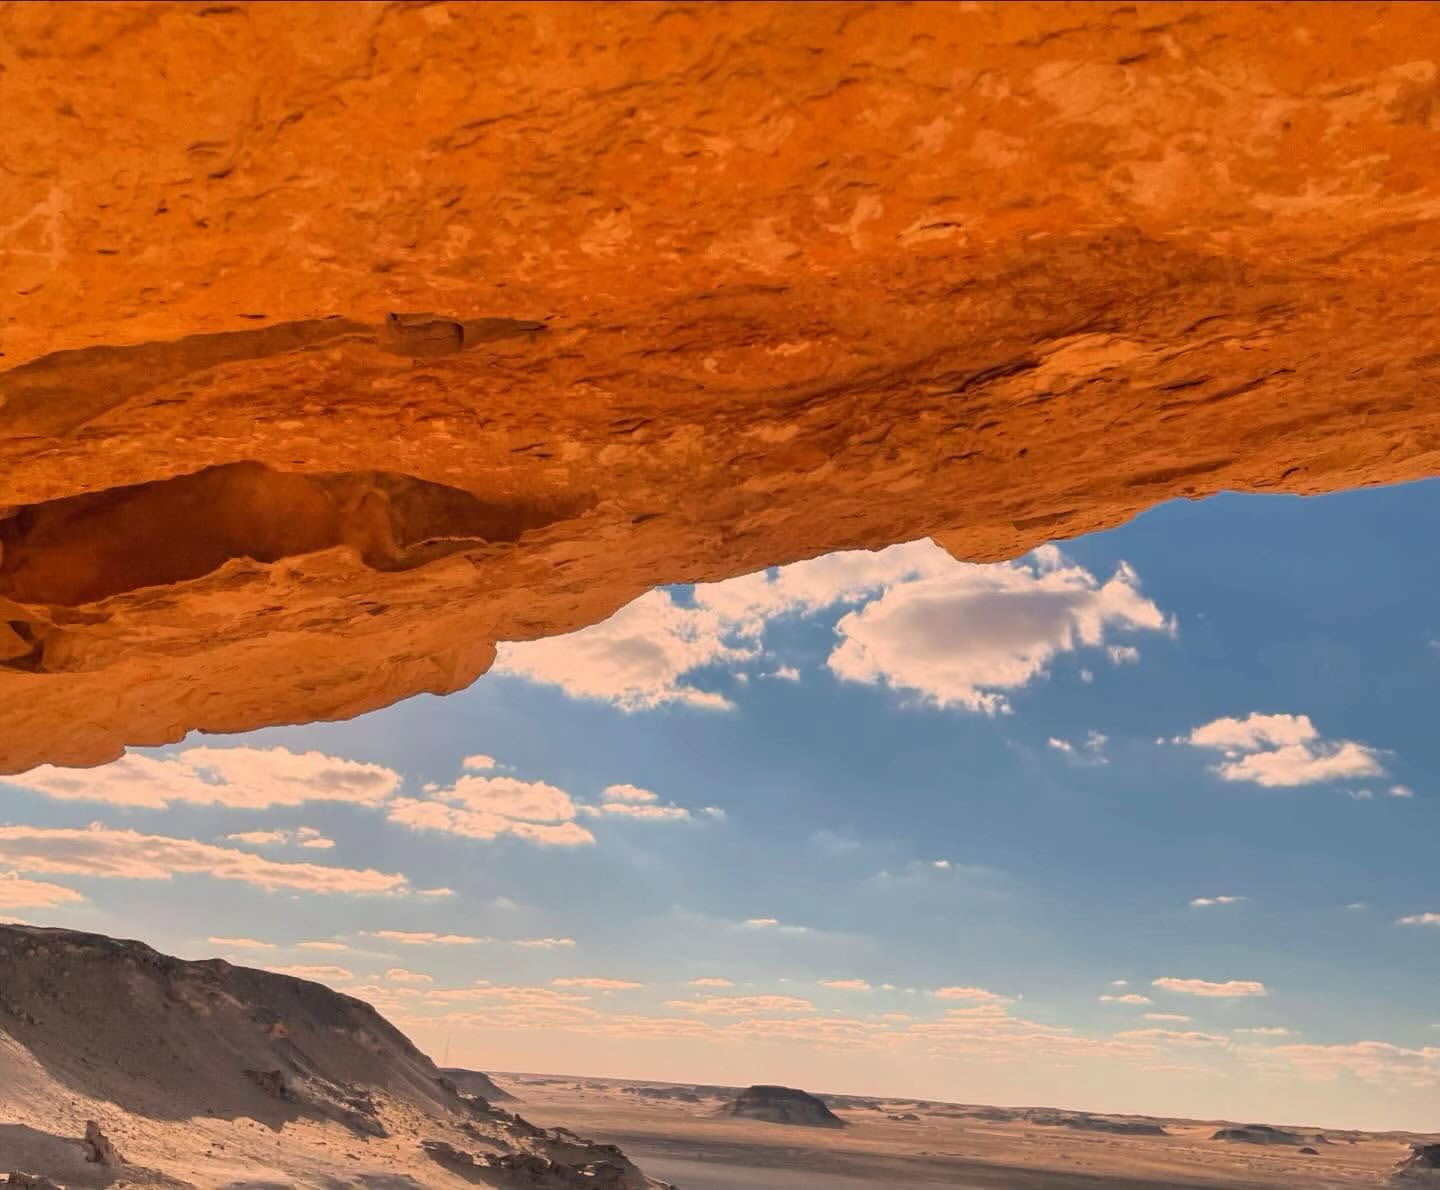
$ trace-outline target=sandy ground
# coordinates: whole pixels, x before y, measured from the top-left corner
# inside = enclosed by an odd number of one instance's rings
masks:
[[[1410,1153],[1407,1137],[1327,1132],[1331,1143],[1317,1143],[1318,1156],[1303,1155],[1292,1145],[1264,1146],[1218,1142],[1209,1138],[1223,1122],[1163,1121],[1168,1136],[1131,1136],[1039,1125],[1019,1120],[985,1120],[950,1105],[874,1100],[874,1107],[834,1107],[849,1126],[841,1131],[727,1119],[717,1114],[723,1100],[707,1096],[697,1103],[639,1097],[626,1088],[667,1086],[550,1075],[498,1074],[495,1081],[522,1098],[515,1107],[538,1124],[564,1124],[598,1141],[619,1144],[648,1174],[674,1182],[682,1190],[867,1190],[941,1186],[962,1190],[1174,1190],[1181,1188],[1344,1188],[1385,1185],[1395,1164]],[[903,1112],[919,1116],[914,1122],[888,1119]]]

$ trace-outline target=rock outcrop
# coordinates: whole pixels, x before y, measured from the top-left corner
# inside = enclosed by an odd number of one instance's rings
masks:
[[[1404,1186],[1440,1186],[1440,1143],[1422,1143],[1412,1145],[1412,1154],[1400,1163],[1391,1176],[1392,1183]]]
[[[994,559],[1122,521],[1159,501],[1231,490],[1311,493],[1432,476],[1440,465],[1440,220],[1440,83],[1428,6],[1234,5],[591,5],[580,22],[539,5],[454,3],[371,6],[13,4],[0,10],[0,86],[6,177],[0,198],[0,771],[104,761],[131,744],[360,713],[417,692],[460,689],[492,664],[495,642],[558,634],[598,621],[657,583],[725,577],[829,551],[931,536],[962,559]]]
[[[513,1100],[517,1097],[497,1085],[488,1074],[463,1068],[443,1067],[440,1073],[452,1082],[458,1090],[481,1098],[489,1102],[496,1102]]]
[[[1314,1139],[1295,1132],[1271,1126],[1258,1124],[1228,1126],[1220,1129],[1212,1135],[1211,1140],[1218,1141],[1264,1145],[1303,1145]]]
[[[846,1122],[833,1113],[823,1100],[802,1090],[772,1085],[754,1085],[740,1092],[733,1101],[721,1109],[721,1115],[767,1122],[811,1127],[842,1128]]]
[[[52,1154],[83,1149],[83,1160],[118,1167],[138,1186],[231,1184],[224,1171],[249,1160],[275,1172],[269,1183],[349,1185],[376,1141],[373,1184],[400,1184],[402,1174],[435,1187],[468,1184],[439,1174],[434,1163],[456,1165],[462,1153],[480,1167],[544,1174],[519,1184],[558,1190],[570,1187],[658,1190],[615,1146],[593,1144],[564,1129],[541,1128],[462,1092],[370,1005],[313,982],[213,960],[189,962],[160,954],[140,943],[58,929],[0,924],[0,1110],[23,1133],[44,1142],[85,1105],[105,1116],[85,1122],[83,1147],[69,1142],[46,1145]],[[67,1181],[74,1171],[41,1168],[37,1173]],[[395,1152],[413,1154],[413,1161],[396,1168]],[[284,1142],[256,1140],[272,1131]]]

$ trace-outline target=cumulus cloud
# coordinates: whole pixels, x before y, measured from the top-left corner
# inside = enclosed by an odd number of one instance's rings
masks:
[[[236,949],[275,949],[274,944],[266,941],[245,937],[233,937],[211,936],[206,939],[209,944]]]
[[[1045,675],[1056,655],[1102,646],[1113,631],[1166,631],[1173,625],[1156,605],[1141,594],[1137,574],[1124,564],[1104,583],[1051,547],[1041,548],[1027,561],[980,566],[956,563],[952,569],[888,588],[879,598],[842,617],[835,629],[843,640],[828,660],[831,670],[846,680],[882,684],[918,695],[926,703],[994,714],[1009,711],[1008,694]]]
[[[429,830],[488,840],[507,834],[549,847],[594,844],[594,834],[574,821],[578,809],[567,791],[540,781],[525,781],[513,777],[464,775],[449,787],[430,790],[421,798],[397,798],[390,802],[386,812],[389,820],[416,830]]]
[[[22,872],[78,875],[118,879],[167,880],[177,873],[207,875],[215,879],[239,881],[264,889],[285,889],[328,894],[394,893],[406,890],[406,879],[402,875],[297,862],[274,861],[246,852],[188,839],[143,834],[133,830],[111,829],[97,823],[85,829],[0,826],[0,861]]]
[[[389,982],[405,984],[429,984],[433,982],[432,976],[424,973],[411,971],[407,969],[398,967],[393,967],[386,970],[385,977]]]
[[[0,910],[8,911],[17,909],[50,908],[83,902],[85,898],[79,893],[67,887],[51,883],[26,879],[14,872],[0,873]]]
[[[821,986],[835,990],[858,991],[871,991],[871,985],[864,979],[853,978],[851,979],[831,979],[818,981]]]
[[[1293,787],[1383,774],[1379,750],[1352,740],[1324,740],[1307,715],[1250,713],[1246,718],[1224,717],[1196,728],[1188,735],[1175,741],[1222,752],[1224,758],[1214,769],[1226,781],[1246,781],[1266,787]]]
[[[553,986],[562,987],[571,987],[605,991],[631,990],[643,988],[642,983],[632,981],[599,977],[562,977],[551,980]]]
[[[1426,912],[1398,918],[1397,924],[1404,926],[1427,926],[1440,927],[1440,913]]]
[[[1195,897],[1189,903],[1191,907],[1198,908],[1235,905],[1246,901],[1247,897],[1231,895],[1222,895],[1210,897]]]
[[[1102,994],[1099,998],[1100,1002],[1138,1006],[1149,1005],[1154,1002],[1148,997],[1137,993],[1116,994]]]
[[[998,1004],[1006,1002],[1009,998],[983,988],[966,986],[948,986],[936,989],[933,994],[938,999],[969,1001],[980,1003],[989,1003]]]
[[[377,930],[365,932],[371,937],[404,945],[474,945],[488,942],[492,939],[482,937],[421,931]]]
[[[131,753],[106,765],[88,769],[68,769],[45,765],[18,776],[4,778],[6,782],[53,798],[159,809],[177,802],[255,809],[325,801],[377,806],[400,786],[400,774],[383,766],[329,756],[317,751],[295,753],[283,747],[193,747],[160,758]]]
[[[628,784],[610,785],[602,791],[602,802],[597,805],[580,805],[577,810],[591,817],[616,816],[642,820],[661,821],[681,821],[690,819],[689,810],[672,804],[661,804],[657,794],[647,789]]]
[[[1213,982],[1205,980],[1164,977],[1153,980],[1153,986],[1173,992],[1201,997],[1230,999],[1268,996],[1269,992],[1263,983],[1256,981],[1237,981]]]
[[[495,758],[486,754],[472,754],[463,759],[462,766],[465,770],[474,771],[488,771],[497,768],[497,762]]]
[[[725,696],[693,686],[690,676],[707,665],[735,669],[761,658],[766,625],[780,617],[810,615],[839,604],[854,607],[836,625],[840,642],[829,658],[829,668],[841,679],[888,686],[918,695],[922,701],[991,712],[1007,709],[1006,694],[1045,674],[1054,655],[1103,646],[1112,632],[1173,630],[1173,623],[1139,592],[1138,578],[1127,565],[1103,583],[1050,546],[1036,551],[1028,562],[981,565],[958,562],[930,541],[917,541],[876,552],[847,551],[718,583],[697,585],[688,596],[659,590],[645,594],[602,623],[564,637],[501,645],[495,669],[562,688],[570,696],[608,701],[632,711],[673,704],[723,710],[733,706]],[[781,665],[770,676],[796,681],[795,668]]]

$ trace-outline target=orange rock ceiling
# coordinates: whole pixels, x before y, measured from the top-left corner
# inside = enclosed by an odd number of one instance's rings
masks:
[[[1309,493],[1430,476],[1440,465],[1440,20],[1432,5],[1018,4],[563,5],[133,3],[0,5],[0,770],[105,761],[128,744],[354,714],[421,691],[455,691],[487,669],[497,641],[562,633],[599,620],[656,583],[718,578],[834,550],[933,536],[961,559],[996,559],[1123,520],[1158,501],[1231,489]]]

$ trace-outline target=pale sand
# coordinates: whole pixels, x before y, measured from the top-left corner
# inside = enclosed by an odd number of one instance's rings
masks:
[[[619,1144],[648,1174],[676,1183],[680,1190],[869,1190],[940,1186],[960,1190],[1270,1190],[1274,1187],[1349,1188],[1385,1185],[1395,1164],[1410,1153],[1410,1135],[1325,1131],[1331,1143],[1315,1143],[1319,1156],[1302,1155],[1296,1146],[1260,1146],[1213,1141],[1209,1137],[1226,1122],[1161,1120],[1170,1136],[1132,1136],[962,1115],[963,1107],[875,1099],[882,1111],[831,1104],[848,1125],[843,1131],[728,1119],[718,1114],[723,1098],[706,1096],[699,1104],[642,1098],[623,1091],[626,1086],[665,1086],[589,1078],[497,1074],[497,1082],[521,1097],[520,1110],[539,1124],[563,1123],[598,1141]],[[889,1120],[886,1114],[920,1115],[917,1122]],[[1322,1129],[1301,1128],[1312,1137]]]

